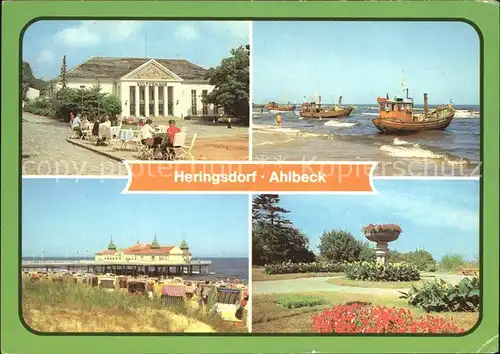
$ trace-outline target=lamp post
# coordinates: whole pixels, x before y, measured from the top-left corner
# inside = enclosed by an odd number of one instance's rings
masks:
[[[83,112],[84,98],[84,91],[85,85],[81,85],[80,87],[81,91],[81,110],[80,108],[81,113]]]

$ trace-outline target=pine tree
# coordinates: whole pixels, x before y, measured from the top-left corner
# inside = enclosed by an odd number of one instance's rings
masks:
[[[255,197],[252,204],[253,230],[253,251],[252,255],[254,264],[260,265],[284,261],[288,260],[296,262],[305,261],[314,261],[314,256],[308,248],[308,238],[298,229],[284,216],[291,211],[279,206],[280,198],[278,194],[260,194]]]
[[[60,76],[62,89],[67,87],[67,80],[66,76],[67,68],[66,60],[66,56],[64,55],[62,59],[61,70],[61,74]]]

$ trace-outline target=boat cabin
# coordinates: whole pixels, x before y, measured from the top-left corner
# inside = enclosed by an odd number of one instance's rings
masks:
[[[414,104],[412,99],[395,98],[391,101],[388,97],[384,98],[378,97],[377,100],[379,107],[380,118],[400,119],[406,121],[413,121]]]

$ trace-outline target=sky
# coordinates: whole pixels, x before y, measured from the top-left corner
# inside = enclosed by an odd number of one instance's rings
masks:
[[[467,259],[474,260],[479,254],[479,181],[475,180],[375,180],[374,184],[379,194],[367,195],[281,195],[281,206],[291,211],[287,216],[296,226],[306,233],[310,240],[311,249],[316,253],[320,237],[325,230],[336,229],[343,229],[352,233],[355,238],[367,242],[360,229],[367,224],[393,223],[400,225],[403,231],[398,240],[389,243],[389,249],[405,252],[423,248],[431,253],[436,260],[449,253],[462,255]]]
[[[120,194],[127,183],[127,179],[23,179],[22,192],[22,257],[40,257],[43,249],[45,257],[65,257],[67,248],[69,257],[81,256],[88,250],[88,256],[92,258],[95,252],[107,248],[111,235],[118,248],[124,248],[135,244],[138,240],[142,243],[152,243],[155,233],[160,244],[166,246],[175,245],[179,246],[184,237],[189,245],[194,258],[211,257],[248,257],[249,231],[249,195],[197,195],[193,194],[175,195],[140,195]]]
[[[205,68],[216,66],[220,64],[221,59],[229,56],[231,49],[249,43],[250,26],[249,22],[239,21],[94,21],[88,20],[84,21],[43,20],[33,24],[27,29],[23,38],[23,61],[30,63],[35,76],[47,80],[59,76],[62,57],[66,55],[68,69],[80,64],[92,56],[119,57],[144,57],[162,59],[186,59]]]
[[[460,22],[335,22],[313,21],[289,22],[263,21],[253,23],[252,70],[252,93],[254,102],[261,103],[271,101],[300,103],[318,92],[324,103],[336,101],[341,94],[345,103],[364,104],[374,104],[378,96],[385,96],[388,92],[391,97],[401,94],[400,84],[402,73],[405,78],[405,84],[418,105],[423,103],[423,92],[428,93],[429,104],[447,104],[451,98],[455,104],[479,105],[479,49],[480,44],[478,35],[471,25]]]

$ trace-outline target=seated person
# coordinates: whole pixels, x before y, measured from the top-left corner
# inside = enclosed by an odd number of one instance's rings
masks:
[[[77,115],[73,120],[71,123],[72,124],[72,128],[74,132],[78,138],[81,138],[82,135],[81,122],[79,115]]]
[[[86,116],[84,115],[82,118],[81,124],[81,128],[82,134],[81,138],[84,139],[85,136],[90,127],[90,123]]]
[[[92,130],[92,134],[94,137],[98,137],[99,135],[99,129],[100,121],[97,119],[94,120],[94,125]]]
[[[153,139],[155,132],[154,128],[151,126],[152,122],[152,120],[151,119],[147,119],[145,123],[145,125],[140,128],[141,138],[141,143],[146,146],[148,138],[149,139]]]
[[[175,135],[182,131],[174,124],[176,124],[175,120],[170,120],[169,122],[169,126],[167,129],[167,138],[163,146],[162,145],[162,150],[167,153],[172,158],[175,154],[173,148],[174,147]]]

